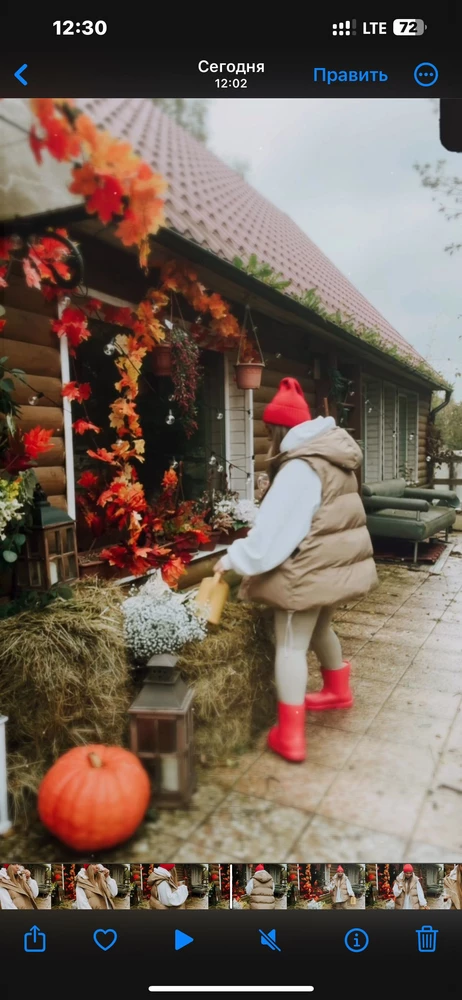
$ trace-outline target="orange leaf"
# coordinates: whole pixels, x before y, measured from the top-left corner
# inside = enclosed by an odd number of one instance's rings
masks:
[[[113,465],[116,463],[116,459],[114,455],[109,452],[104,448],[100,448],[96,450],[98,451],[88,450],[87,453],[90,457],[100,460]]]
[[[71,193],[80,194],[87,198],[93,194],[97,186],[97,178],[92,163],[86,163],[81,167],[75,167],[72,171],[73,181],[68,188]]]
[[[86,383],[80,384],[75,381],[70,381],[63,388],[61,394],[64,398],[81,403],[82,402],[89,399],[91,395],[91,387],[90,383]]]
[[[88,471],[83,472],[78,481],[78,485],[84,488],[89,489],[98,485],[99,480],[97,476],[92,472],[88,470]]]
[[[118,180],[110,176],[100,176],[98,180],[98,184],[90,198],[87,201],[86,210],[91,214],[97,214],[103,223],[109,223],[112,219],[114,215],[120,215],[123,209],[122,198],[123,194],[123,190]]]

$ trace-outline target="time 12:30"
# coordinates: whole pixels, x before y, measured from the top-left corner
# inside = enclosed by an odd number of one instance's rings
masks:
[[[223,89],[232,88],[236,89],[240,88],[242,89],[247,88],[247,82],[246,78],[242,79],[235,78],[230,80],[226,79],[217,79],[214,81],[218,89]]]
[[[98,35],[104,35],[107,31],[107,25],[105,21],[99,20],[95,22],[87,20],[80,22],[74,22],[70,20],[61,21],[59,20],[52,23],[57,35],[72,35],[80,33],[87,35],[97,34]]]

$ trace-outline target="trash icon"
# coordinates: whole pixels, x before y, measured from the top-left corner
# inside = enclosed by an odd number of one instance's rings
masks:
[[[419,930],[417,930],[418,940],[418,951],[420,952],[431,953],[436,951],[436,938],[438,931],[430,926],[424,926]]]

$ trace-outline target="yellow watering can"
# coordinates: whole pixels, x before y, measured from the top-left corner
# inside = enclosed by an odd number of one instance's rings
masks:
[[[203,579],[200,585],[196,600],[196,607],[203,612],[209,624],[218,625],[220,621],[224,607],[227,601],[229,594],[229,585],[221,578],[221,574],[217,573],[212,577],[208,577]]]

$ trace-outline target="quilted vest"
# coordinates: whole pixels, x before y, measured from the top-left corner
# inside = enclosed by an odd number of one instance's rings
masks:
[[[416,876],[412,875],[410,879],[409,891],[410,900],[412,909],[420,909],[420,905],[417,890],[417,884],[418,880]],[[395,899],[395,909],[404,909],[405,895],[403,891],[400,896]],[[401,888],[403,881],[398,878],[396,881]]]
[[[258,909],[275,909],[274,884],[272,878],[266,870],[253,875],[253,885],[249,899],[249,906],[251,910]]]
[[[337,427],[304,443],[301,448],[282,455],[281,465],[295,459],[302,459],[310,465],[320,478],[322,490],[321,505],[313,517],[309,533],[287,560],[270,572],[246,579],[241,597],[291,612],[345,603],[365,596],[378,582],[371,540],[366,524],[366,516],[354,470],[361,464],[362,455],[358,446],[346,431]],[[345,453],[345,466],[340,465],[342,453]]]

